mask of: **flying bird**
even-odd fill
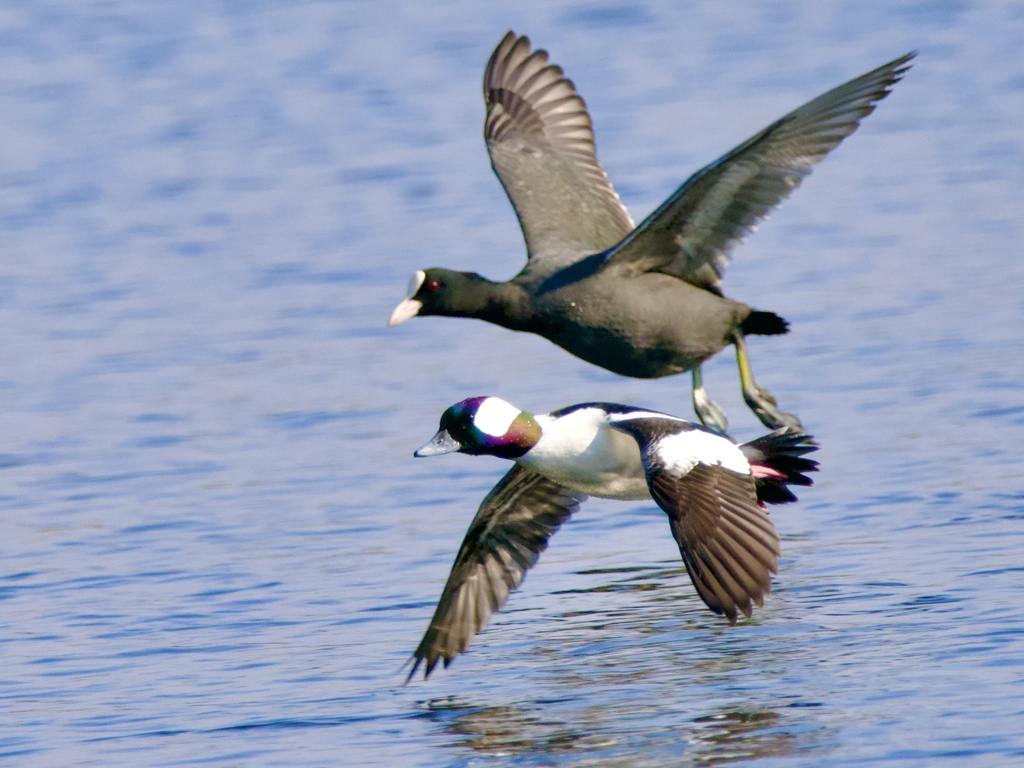
[[[700,365],[730,343],[735,347],[744,400],[767,427],[801,426],[796,416],[780,410],[770,392],[754,383],[744,337],[787,333],[788,322],[772,312],[757,310],[722,295],[721,279],[734,247],[810,173],[811,169],[857,127],[909,68],[914,51],[825,93],[779,119],[694,174],[637,227],[597,159],[592,123],[583,99],[544,50],[531,50],[529,38],[508,32],[491,55],[484,74],[485,138],[491,163],[517,215],[526,244],[527,264],[508,282],[493,282],[473,273],[434,268],[414,272],[407,296],[394,310],[387,324],[393,326],[416,316],[438,315],[481,319],[509,329],[537,333],[584,360],[626,377],[653,378],[692,371],[694,409],[703,424],[725,433],[726,415],[704,390]]]
[[[424,662],[426,678],[441,660],[445,667],[466,648],[534,565],[551,537],[588,496],[619,499],[652,499],[668,516],[671,531],[698,595],[711,610],[734,623],[741,612],[748,618],[770,589],[780,553],[779,537],[764,505],[796,501],[788,485],[812,485],[805,472],[816,471],[817,463],[803,456],[816,449],[806,433],[789,426],[742,445],[703,426],[662,413],[611,403],[583,403],[536,416],[495,397],[476,397],[459,402],[444,411],[436,436],[414,453],[418,458],[455,452],[508,458],[516,463],[484,499],[462,543],[431,622],[414,654],[410,680]]]

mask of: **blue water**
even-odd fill
[[[19,766],[140,765],[289,766],[713,766],[1024,765],[1024,299],[1024,6],[1019,2],[523,2],[512,12],[487,3],[265,2],[6,2],[0,5],[0,765]],[[695,598],[662,515],[649,504],[592,501],[560,534],[508,606],[450,669],[403,688],[400,667],[421,637],[469,519],[505,467],[498,459],[412,459],[446,406],[469,395],[496,394],[537,413],[595,398],[690,414],[688,377],[627,381],[577,361],[543,340],[470,321],[419,319],[390,330],[383,325],[413,270],[438,264],[507,279],[524,259],[518,228],[481,145],[480,75],[490,50],[510,26],[551,50],[590,103],[603,164],[638,219],[693,171],[804,100],[913,48],[921,51],[914,69],[877,111],[735,255],[724,282],[729,295],[789,318],[791,335],[750,342],[755,373],[820,439],[822,471],[800,502],[775,512],[785,556],[766,608],[732,629]],[[740,401],[733,360],[725,352],[706,369],[708,386],[744,440],[764,431]]]

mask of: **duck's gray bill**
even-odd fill
[[[441,455],[458,451],[461,447],[460,443],[455,440],[447,431],[442,429],[436,434],[432,440],[414,452],[414,457],[427,457]]]

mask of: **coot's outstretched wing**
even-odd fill
[[[508,32],[490,57],[484,74],[483,89],[486,106],[485,137],[492,165],[516,211],[526,243],[531,273],[548,274],[587,255],[604,251],[621,241],[633,228],[633,222],[597,160],[593,129],[586,105],[560,67],[548,63],[548,53],[543,50],[531,51],[529,38]]]
[[[909,68],[914,51],[829,91],[788,114],[692,176],[652,214],[603,262],[603,267],[630,273],[658,271],[670,274],[720,294],[720,281],[733,247],[797,187],[819,161],[851,134]]]

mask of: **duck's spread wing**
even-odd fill
[[[673,472],[654,466],[647,470],[649,488],[655,501],[669,516],[671,528],[692,581],[701,598],[714,611],[735,622],[739,610],[749,617],[754,603],[760,606],[771,585],[771,574],[776,572],[780,552],[778,535],[765,510],[758,504],[753,478],[718,466],[697,464],[684,475],[676,476]]]
[[[485,137],[492,164],[517,214],[527,246],[530,270],[553,271],[590,254],[607,250],[628,235],[634,224],[597,159],[592,124],[584,102],[559,66],[549,64],[546,50],[531,51],[529,38],[508,32],[492,54],[485,70],[483,89],[486,106]]]
[[[463,541],[431,622],[414,655],[414,664],[408,679],[413,677],[421,662],[425,662],[425,678],[441,659],[447,668],[452,658],[466,649],[474,636],[486,626],[493,612],[501,608],[511,591],[517,587],[545,549],[552,534],[574,513],[585,496],[516,464],[484,499]]]
[[[649,490],[655,501],[668,515],[672,532],[692,581],[699,595],[710,608],[734,622],[739,611],[750,617],[753,604],[761,605],[771,586],[771,574],[776,572],[780,551],[778,535],[772,522],[758,500],[754,477],[749,471],[741,472],[747,459],[728,439],[678,419],[652,416],[612,421],[611,426],[632,436],[638,443]]]
[[[711,164],[694,174],[611,254],[604,265],[628,272],[662,271],[701,287],[717,292],[732,248],[781,202],[825,156],[851,134],[909,68],[914,51],[823,94],[780,119]]]

